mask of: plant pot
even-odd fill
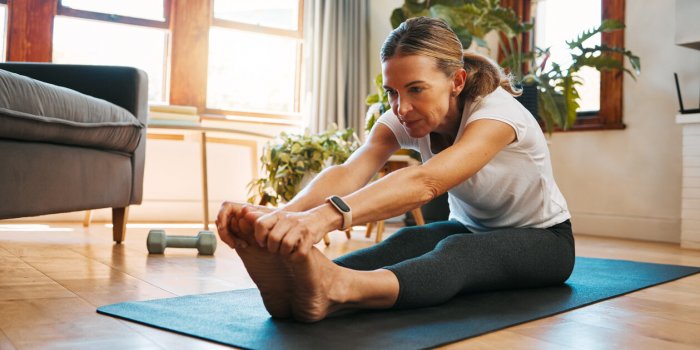
[[[538,94],[537,85],[526,84],[519,87],[522,88],[522,95],[515,97],[537,120],[539,120],[538,111]]]
[[[444,193],[421,207],[421,211],[423,215],[425,223],[430,223],[440,221],[445,221],[449,219],[449,213],[450,213],[448,201],[448,194]],[[405,216],[404,223],[407,226],[416,226],[415,220],[411,212],[407,212]]]

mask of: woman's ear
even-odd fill
[[[460,68],[453,74],[452,85],[452,93],[455,97],[461,93],[465,86],[467,78],[467,73],[465,69],[461,68]]]

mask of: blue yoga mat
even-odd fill
[[[558,287],[514,290],[462,295],[442,305],[413,310],[360,312],[327,319],[314,324],[303,324],[288,320],[273,320],[265,310],[257,288],[145,301],[120,303],[98,307],[97,312],[175,332],[233,346],[252,349],[311,349],[315,348],[342,349],[412,349],[432,347],[461,340],[526,322],[553,315],[700,272],[700,268],[694,267],[578,257],[571,278],[563,285]]]

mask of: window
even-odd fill
[[[542,48],[550,48],[551,55],[547,63],[547,69],[551,68],[551,62],[557,62],[564,70],[571,65],[569,49],[565,42],[576,38],[581,32],[599,26],[601,21],[601,0],[579,0],[573,1],[551,0],[538,0],[536,12],[535,46]],[[579,111],[584,113],[589,112],[597,113],[600,108],[600,73],[595,69],[588,67],[581,68],[580,75],[583,85],[578,88],[581,99]],[[586,41],[586,47],[592,47],[601,44],[601,36],[598,34]]]
[[[238,114],[268,117],[299,118],[299,92],[300,88],[302,35],[300,18],[302,2],[298,0],[270,0],[253,2],[245,0],[214,0],[212,25],[209,31],[209,53],[207,79],[206,106],[209,113],[222,114]]]
[[[168,41],[169,36],[167,11],[163,0],[120,0],[102,1],[80,0],[60,0],[58,14],[54,20],[52,61],[58,63],[119,65],[137,67],[147,72],[149,80],[149,100],[156,102],[167,101]]]
[[[6,58],[5,51],[6,53],[5,44],[7,30],[6,29],[7,18],[7,14],[6,1],[0,0],[0,62],[5,61],[5,56]]]
[[[607,71],[594,73],[585,78],[589,89],[586,93],[586,102],[581,105],[587,112],[581,112],[572,130],[578,130],[622,129],[626,126],[622,123],[623,83],[623,73],[619,71]],[[532,20],[531,14],[538,16],[534,21],[547,23],[546,18],[539,17],[565,17],[569,14],[573,14],[573,17],[568,17],[567,21],[576,22],[593,16],[588,12],[591,7],[600,8],[600,16],[594,25],[597,25],[602,18],[609,19],[616,19],[624,24],[625,0],[502,0],[502,5],[511,7],[526,21]],[[603,33],[600,39],[601,43],[610,46],[624,47],[624,29],[609,33]],[[552,9],[561,4],[566,10],[553,14]],[[599,92],[594,92],[596,75],[600,78]],[[544,31],[538,26],[535,35],[539,36]],[[541,43],[542,38],[534,38],[538,45],[547,46]],[[547,29],[550,39],[544,38],[545,42],[551,40],[551,31]],[[538,9],[541,5],[547,13],[543,14]],[[586,8],[578,11],[578,6]],[[565,39],[571,39],[567,35]],[[580,90],[582,97],[584,92]],[[599,97],[595,98],[596,93]],[[593,26],[583,25],[587,27]]]

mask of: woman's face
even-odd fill
[[[432,132],[447,132],[455,118],[460,118],[455,96],[460,93],[465,81],[458,82],[460,74],[454,74],[457,78],[448,76],[437,68],[437,64],[433,58],[421,55],[395,55],[382,64],[383,82],[393,112],[407,129],[411,137],[420,138],[425,136]]]

